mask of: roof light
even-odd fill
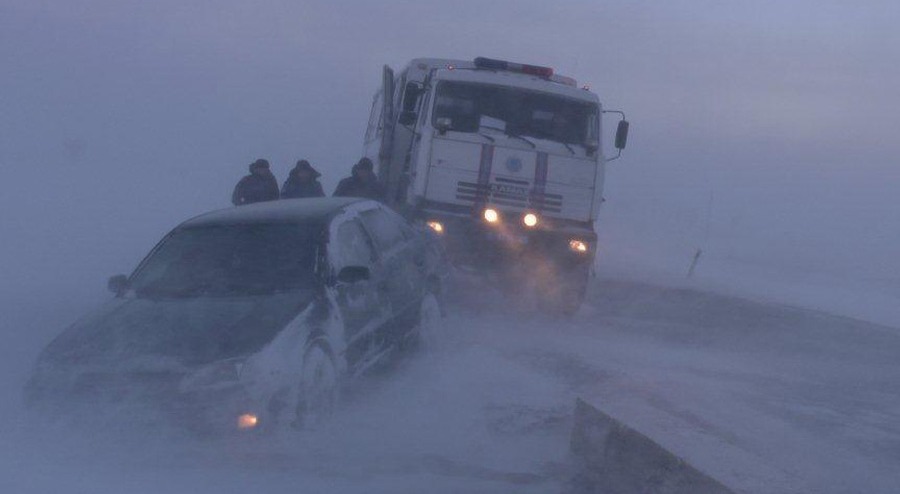
[[[507,70],[508,66],[508,62],[500,60],[492,59],[484,57],[478,57],[474,59],[474,64],[476,68],[499,70]]]
[[[532,65],[521,65],[521,69],[519,71],[524,73],[541,77],[548,78],[553,75],[553,69],[549,67],[536,66]]]
[[[474,59],[474,64],[476,68],[495,70],[503,70],[528,74],[546,78],[550,78],[553,74],[553,69],[549,67],[515,63],[502,60],[492,59],[484,57],[478,57]]]
[[[573,87],[577,87],[577,81],[573,78],[566,76],[554,75],[550,78],[556,82],[567,85]]]
[[[535,227],[538,223],[538,216],[533,213],[528,213],[523,216],[523,222],[527,227],[531,228]]]

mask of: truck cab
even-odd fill
[[[581,88],[571,78],[554,74],[551,68],[477,57],[474,61],[439,59],[414,59],[397,75],[385,66],[381,90],[375,93],[363,150],[378,166],[378,174],[386,188],[390,205],[427,223],[441,236],[454,263],[500,278],[504,286],[523,286],[522,281],[560,288],[541,297],[569,310],[581,304],[596,249],[594,222],[601,203],[606,160],[601,143],[602,106],[596,94]],[[617,135],[616,146],[623,149],[628,125],[623,116]]]

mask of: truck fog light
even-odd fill
[[[442,223],[437,221],[428,221],[427,224],[433,231],[441,235],[444,231],[444,227]]]
[[[535,227],[538,223],[538,218],[536,214],[532,213],[526,213],[523,218],[523,222],[528,228]]]
[[[243,430],[247,430],[255,428],[258,425],[259,421],[258,417],[255,415],[250,413],[246,413],[241,415],[237,419],[237,428]]]
[[[490,208],[484,210],[483,216],[486,222],[493,224],[498,223],[500,218],[499,214],[497,210]]]
[[[579,253],[585,253],[588,251],[588,247],[587,243],[581,240],[573,239],[569,241],[569,246],[572,251]]]

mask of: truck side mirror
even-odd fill
[[[626,147],[628,135],[629,127],[629,122],[626,120],[620,120],[618,124],[616,133],[615,138],[615,147],[620,150],[624,149]]]
[[[109,291],[117,295],[124,293],[128,289],[129,285],[128,277],[122,274],[118,274],[109,278],[107,287]]]

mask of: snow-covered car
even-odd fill
[[[184,222],[164,237],[130,276],[120,275],[109,279],[115,298],[64,331],[41,352],[25,389],[26,404],[42,412],[69,412],[90,404],[95,420],[98,407],[118,414],[152,411],[152,416],[193,426],[248,429],[315,423],[333,410],[341,385],[403,346],[431,337],[441,317],[440,296],[445,264],[438,245],[427,228],[414,226],[388,208],[373,201],[343,198],[325,198],[276,201],[211,212]]]

